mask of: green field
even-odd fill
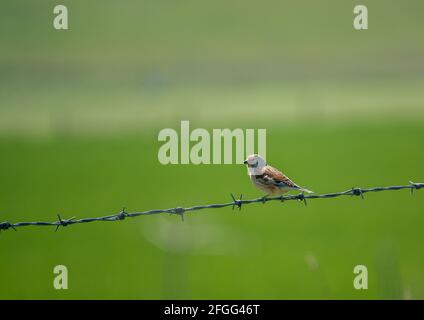
[[[310,201],[307,207],[295,202],[245,205],[240,212],[229,209],[206,210],[186,215],[184,224],[175,216],[148,216],[112,223],[103,222],[71,226],[55,232],[53,227],[31,227],[1,234],[3,256],[0,271],[4,278],[0,298],[298,298],[401,298],[409,293],[414,298],[423,298],[424,280],[422,270],[424,259],[421,248],[424,239],[422,233],[424,200],[420,191],[413,197],[406,191],[367,194],[365,201],[355,197]],[[132,211],[210,203],[228,202],[230,193],[243,193],[246,198],[256,197],[260,194],[251,186],[244,167],[239,165],[181,166],[161,166],[156,159],[157,145],[147,136],[130,136],[117,139],[98,139],[59,138],[41,142],[27,142],[20,140],[2,140],[2,182],[1,198],[3,219],[12,221],[55,220],[58,212],[64,217],[93,217],[118,212],[123,206]],[[411,179],[422,179],[423,147],[423,128],[418,126],[383,126],[334,129],[306,128],[297,133],[288,133],[278,128],[270,129],[268,158],[283,164],[286,172],[294,179],[320,193],[345,190],[353,186],[375,186],[407,183]],[[70,271],[70,290],[61,293],[52,288],[53,266],[64,263]],[[353,290],[353,266],[364,263],[369,269],[369,289],[366,293]],[[317,266],[307,266],[310,259],[316,260]]]
[[[56,31],[51,27],[53,1],[12,1],[0,4],[0,222],[57,221],[57,216],[83,218],[118,213],[124,206],[128,212],[230,202],[230,192],[246,199],[263,196],[250,182],[243,165],[161,165],[157,159],[159,130],[170,127],[178,130],[180,120],[189,120],[192,128],[267,128],[267,160],[301,185],[318,193],[343,191],[355,187],[372,187],[424,182],[424,30],[422,1],[364,1],[370,12],[370,30],[356,32],[352,27],[353,1],[327,1],[312,4],[306,1],[266,1],[260,6],[256,1],[218,1],[208,2],[126,1],[124,5],[109,1],[64,1],[70,11],[70,31]],[[366,194],[364,201],[359,197],[309,200],[307,207],[297,201],[248,204],[240,211],[229,208],[204,210],[186,214],[183,224],[178,216],[154,215],[114,222],[97,222],[64,227],[55,232],[53,227],[28,227],[0,232],[0,299],[101,299],[153,299],[157,298],[218,299],[424,299],[424,191],[401,190]],[[69,268],[69,290],[53,289],[53,267],[60,264]],[[353,267],[360,264],[368,266],[369,290],[353,289]]]

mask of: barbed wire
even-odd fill
[[[271,197],[262,197],[254,199],[243,200],[242,195],[237,199],[232,193],[231,196],[232,201],[228,203],[218,204],[199,205],[185,208],[181,207],[177,207],[168,209],[160,209],[129,213],[124,208],[118,213],[101,217],[78,219],[74,217],[68,219],[64,219],[58,214],[58,220],[51,222],[44,222],[40,221],[30,222],[23,222],[11,223],[7,221],[0,223],[0,231],[11,229],[17,231],[17,228],[29,226],[55,226],[55,232],[60,226],[64,227],[75,224],[99,221],[118,221],[139,216],[159,214],[163,213],[179,215],[184,222],[184,213],[206,209],[211,209],[222,208],[231,206],[233,210],[236,208],[241,209],[242,205],[254,203],[265,203],[271,201],[283,201],[297,200],[302,202],[307,206],[307,199],[325,199],[343,196],[359,196],[364,200],[364,194],[370,192],[376,192],[394,190],[410,189],[412,195],[414,190],[424,188],[424,183],[417,183],[411,182],[407,185],[381,187],[365,188],[357,188],[353,187],[345,191],[341,192],[322,194],[308,194],[300,193],[296,195],[286,195]]]

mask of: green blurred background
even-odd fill
[[[64,217],[92,217],[116,213],[124,206],[130,211],[229,202],[229,193],[243,193],[245,199],[262,195],[250,183],[243,165],[161,165],[157,159],[159,130],[169,127],[179,130],[180,120],[190,120],[191,128],[267,128],[267,159],[300,184],[319,193],[347,190],[353,186],[365,187],[424,182],[423,168],[424,152],[424,4],[421,0],[391,1],[216,1],[13,1],[0,3],[0,221],[54,221],[58,212]],[[357,197],[310,201],[307,207],[295,202],[246,205],[239,213],[228,208],[187,214],[183,224],[177,216],[157,215],[109,223],[83,224],[65,228],[29,227],[0,233],[0,299],[33,299],[109,298],[128,299],[167,298],[299,299],[417,299],[424,298],[424,215],[424,195],[419,190],[414,197],[407,190],[367,194],[365,201]],[[56,4],[68,5],[70,30],[62,31],[52,29],[53,9]],[[369,11],[369,31],[355,31],[352,26],[354,5],[366,4]],[[69,289],[60,291],[53,289],[54,265],[65,264],[69,271]],[[369,290],[353,289],[353,266],[361,264],[368,266]]]

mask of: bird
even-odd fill
[[[268,195],[264,197],[271,196],[281,195],[285,193],[293,190],[298,191],[309,193],[313,193],[313,192],[296,184],[285,175],[281,172],[275,168],[267,164],[264,158],[257,154],[253,154],[248,156],[246,160],[244,160],[243,164],[247,165],[248,173],[253,184],[262,191]]]

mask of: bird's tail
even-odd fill
[[[298,187],[298,191],[299,190],[303,192],[310,193],[315,193],[312,191],[302,187]]]

